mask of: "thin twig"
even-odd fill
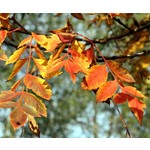
[[[124,126],[129,137],[132,138],[132,136],[125,121],[123,118],[122,114],[121,114],[117,104],[113,101],[115,107],[117,111],[122,122]]]

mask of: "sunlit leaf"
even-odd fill
[[[2,44],[5,39],[7,35],[7,30],[0,30],[0,44]]]
[[[22,126],[26,123],[27,117],[27,116],[24,112],[20,107],[17,107],[11,112],[10,117],[10,122],[14,129],[16,129]]]
[[[96,94],[96,98],[97,102],[100,102],[108,100],[107,99],[112,97],[116,91],[118,87],[118,84],[116,80],[112,81],[109,81],[107,82],[99,88]]]
[[[0,103],[0,108],[9,108],[17,106],[16,105],[16,103],[15,102],[7,101],[8,102],[4,102]]]
[[[11,91],[15,91],[21,83],[22,82],[22,78],[20,79],[11,87]]]
[[[47,100],[50,100],[52,93],[52,92],[49,85],[48,84],[45,80],[39,77],[34,76],[29,74],[27,74],[24,79],[24,82],[27,87],[28,88],[30,89],[38,95],[42,97]]]
[[[10,101],[18,97],[21,93],[22,92],[15,92],[10,90],[8,91],[2,91],[0,95],[0,103]]]
[[[27,58],[23,59],[18,60],[14,66],[12,71],[10,75],[7,80],[8,81],[12,79],[21,69],[27,60]]]
[[[85,76],[85,78],[88,90],[91,90],[99,88],[101,86],[106,83],[108,75],[106,68],[106,65],[96,65],[92,66],[89,70],[88,75]]]
[[[34,62],[40,73],[42,77],[45,77],[45,74],[47,70],[47,60],[43,59],[39,59],[33,58]]]
[[[19,48],[25,45],[25,44],[29,44],[27,43],[31,42],[32,38],[32,36],[28,36],[28,37],[24,39],[19,43],[18,48]]]
[[[40,59],[47,60],[42,52],[39,48],[38,46],[34,46],[34,48],[36,52],[36,53]]]
[[[124,68],[122,68],[120,64],[118,62],[111,60],[107,60],[107,64],[109,65],[109,69],[120,79],[125,82],[130,82],[128,83],[132,82],[136,82],[135,81],[128,71]]]
[[[146,108],[146,104],[145,106],[144,102],[141,101],[136,98],[135,98],[128,100],[128,103],[129,107],[134,115],[135,115],[140,124],[141,126],[142,124],[143,116],[144,112],[144,108]]]
[[[26,106],[31,107],[29,108],[33,109],[33,114],[35,111],[38,113],[32,116],[38,116],[39,118],[39,115],[42,115],[46,117],[47,115],[47,111],[45,110],[47,110],[45,105],[42,101],[42,100],[39,99],[34,95],[30,93],[26,92],[24,92],[22,96],[22,97],[24,100],[26,104]],[[30,115],[32,115],[31,113]]]
[[[10,56],[6,62],[5,66],[6,65],[8,65],[8,64],[16,62],[20,57],[26,49],[27,47],[28,46],[24,46],[20,48],[19,49],[14,51],[14,53]]]
[[[135,87],[130,86],[126,86],[124,87],[122,92],[125,93],[131,94],[133,96],[141,98],[146,98],[143,93],[142,93],[135,88]]]
[[[71,44],[71,49],[76,51],[80,53],[82,53],[83,52],[85,48],[85,44],[82,43],[76,40],[74,40]]]

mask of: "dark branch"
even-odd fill
[[[114,56],[108,57],[107,56],[105,57],[104,55],[105,59],[110,60],[123,59],[131,59],[137,57],[145,56],[146,55],[150,55],[150,50],[144,50],[141,52],[137,53],[133,55],[128,55],[118,56]],[[103,61],[102,57],[99,56],[97,61],[100,62],[104,62],[104,59]]]

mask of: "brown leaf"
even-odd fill
[[[80,20],[84,20],[84,18],[82,14],[83,13],[71,13],[72,16]]]

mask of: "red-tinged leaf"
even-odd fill
[[[37,110],[33,107],[29,105],[25,104],[21,104],[21,109],[26,113],[31,115],[35,117],[40,117],[40,116]]]
[[[72,33],[63,33],[59,32],[61,33],[57,33],[58,36],[63,43],[71,43],[75,38],[76,34]]]
[[[112,97],[116,91],[118,87],[118,84],[116,80],[112,81],[109,81],[107,82],[99,88],[96,94],[96,98],[97,102],[102,102],[107,100],[107,99]]]
[[[47,41],[47,44],[45,48],[46,48],[46,52],[51,52],[55,50],[62,42],[56,34],[51,34],[53,35],[49,37]]]
[[[104,84],[106,83],[108,75],[108,73],[106,69],[106,65],[96,65],[92,66],[89,70],[88,75],[85,76],[85,78],[88,88],[88,90],[93,90],[98,88]]]
[[[12,91],[8,90],[10,91],[2,91],[0,95],[0,103],[10,101],[18,97],[21,93],[22,92],[16,92]]]
[[[44,35],[38,35],[32,32],[32,36],[36,41],[36,42],[42,46],[45,44],[47,44],[47,37]]]
[[[31,131],[32,132],[38,136],[39,138],[40,136],[40,131],[35,119],[34,118],[34,117],[29,115],[28,117],[29,127]]]
[[[18,60],[14,66],[12,71],[10,75],[7,80],[8,81],[12,79],[21,69],[27,60],[27,58],[23,59]]]
[[[11,108],[16,106],[16,103],[15,102],[7,101],[8,102],[4,102],[0,103],[0,108]]]
[[[68,72],[74,84],[76,81],[76,75],[81,69],[78,64],[74,63],[75,62],[71,59],[67,59],[69,60],[66,60],[66,62],[64,66],[66,71]]]
[[[0,52],[0,60],[7,61],[8,58],[6,54],[5,55],[5,51],[4,53],[1,49]]]
[[[147,98],[143,95],[145,94],[143,94],[134,87],[130,86],[126,86],[124,87],[122,92],[125,93],[129,94],[136,97],[143,98]]]
[[[27,106],[28,104],[28,107],[32,108],[34,112],[35,110],[37,112],[37,116],[42,115],[46,117],[47,116],[47,112],[46,109],[47,111],[45,104],[35,96],[34,95],[30,93],[24,92],[22,96],[22,97],[24,100],[26,104]]]
[[[84,20],[84,18],[82,14],[83,13],[71,13],[72,16],[80,20]]]
[[[22,78],[20,79],[11,87],[11,91],[15,91],[21,83],[22,82]]]
[[[144,108],[146,108],[146,105],[141,101],[136,98],[135,98],[128,100],[128,103],[129,107],[134,115],[135,115],[140,124],[141,126],[142,124],[143,116],[144,112]]]
[[[47,70],[47,60],[43,59],[39,59],[33,58],[34,62],[40,73],[42,77],[45,77],[45,74]]]
[[[132,82],[136,82],[135,81],[134,79],[126,69],[121,67],[121,66],[118,62],[111,60],[107,60],[107,63],[110,70],[120,79],[125,82],[130,82],[128,83]]]
[[[28,37],[22,40],[18,46],[18,48],[19,48],[29,43],[30,41],[31,43],[32,37],[33,36],[28,36]]]
[[[13,54],[9,57],[5,64],[5,65],[9,65],[8,64],[16,62],[20,57],[26,49],[28,47],[26,46],[22,46],[24,47],[20,47],[17,51],[16,49]]]
[[[93,60],[94,56],[94,51],[93,47],[90,47],[90,48],[82,52],[83,55],[84,53],[85,57],[87,57],[89,64],[91,64]]]
[[[28,74],[27,74],[24,79],[24,83],[27,87],[28,88],[30,89],[38,95],[42,97],[47,100],[51,100],[50,99],[52,95],[52,92],[49,85],[48,84],[45,80],[35,76]]]
[[[34,48],[36,52],[36,53],[40,59],[47,60],[44,56],[42,52],[39,48],[38,46],[34,46]]]
[[[7,31],[5,30],[0,30],[0,46],[2,44],[5,39],[7,35]]]
[[[26,123],[27,117],[27,115],[23,112],[25,111],[22,111],[20,107],[18,107],[14,109],[10,115],[10,122],[13,127],[15,130],[20,127],[24,125]]]
[[[134,98],[129,95],[124,93],[117,93],[119,94],[115,94],[114,98],[113,98],[115,103],[120,104],[121,104],[127,101],[128,100],[133,99],[131,98]]]

